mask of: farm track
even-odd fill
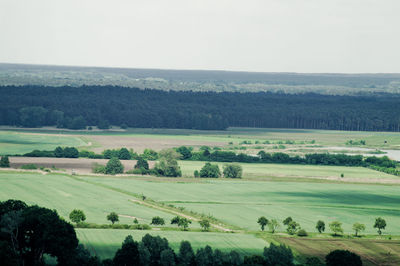
[[[135,203],[140,204],[141,204],[148,207],[157,209],[162,211],[172,213],[181,216],[185,218],[196,222],[200,221],[201,220],[197,218],[174,210],[172,210],[168,208],[164,208],[157,205],[135,199],[131,199],[129,200]],[[233,230],[214,223],[210,223],[211,227],[213,227],[219,230],[226,232],[233,232]]]

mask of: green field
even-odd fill
[[[377,233],[372,227],[375,217],[382,216],[388,221],[387,232],[391,234],[400,234],[400,198],[398,186],[392,186],[361,184],[340,184],[296,182],[270,182],[266,181],[260,182],[240,180],[215,180],[209,179],[196,182],[163,182],[162,178],[157,180],[147,181],[127,178],[85,177],[84,180],[120,189],[127,192],[141,193],[157,201],[184,207],[189,210],[212,215],[226,223],[234,225],[247,230],[259,230],[256,220],[259,216],[263,215],[269,218],[275,218],[281,221],[289,215],[300,223],[302,227],[309,231],[315,231],[315,222],[320,219],[327,223],[336,220],[342,221],[345,232],[351,232],[352,223],[359,222],[367,225],[366,233]]]
[[[373,180],[386,178],[391,179],[398,179],[400,182],[400,178],[395,176],[372,170],[362,167],[329,166],[311,165],[278,164],[240,163],[243,169],[243,178],[256,179],[272,177],[288,177],[327,178],[338,178],[343,181],[347,179]],[[179,164],[182,170],[183,175],[192,177],[195,170],[199,171],[204,166],[205,162],[193,161],[179,161]],[[222,171],[224,163],[214,163],[219,165],[220,170]],[[340,178],[341,174],[344,174],[344,179]]]
[[[128,195],[83,182],[79,182],[72,178],[65,175],[57,174],[50,174],[46,175],[34,173],[27,173],[5,172],[0,171],[0,200],[4,200],[12,198],[22,200],[29,204],[35,204],[52,209],[56,209],[60,215],[69,220],[68,216],[71,211],[76,208],[81,209],[85,212],[88,222],[103,224],[109,223],[106,219],[107,214],[114,211],[121,215],[133,216],[138,218],[139,222],[148,224],[151,222],[151,218],[158,215],[167,219],[171,219],[174,215],[152,209],[130,202],[133,197]],[[134,218],[129,218],[121,216],[119,221],[122,223],[132,224]],[[193,224],[193,228],[199,225]]]
[[[4,155],[23,154],[31,151],[36,149],[43,150],[54,150],[58,146],[85,146],[86,144],[81,138],[74,136],[65,136],[32,134],[24,133],[20,133],[8,131],[0,131],[0,155]]]
[[[147,231],[125,230],[90,229],[77,229],[77,235],[81,242],[91,251],[103,259],[112,257],[117,249],[121,247],[121,244],[127,235],[131,235],[136,241],[140,240],[145,234],[158,235],[167,238],[173,249],[178,250],[181,241],[185,240],[190,241],[194,250],[209,245],[213,248],[225,251],[235,250],[243,254],[261,253],[264,247],[269,245],[266,241],[249,234],[216,233],[208,232],[209,233],[195,232],[169,231]]]

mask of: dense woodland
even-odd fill
[[[151,128],[179,128],[217,130],[225,129],[230,126],[245,127],[326,129],[346,130],[381,131],[400,131],[400,95],[393,94],[389,95],[384,94],[372,96],[338,96],[314,94],[287,94],[263,92],[254,93],[212,92],[187,92],[167,91],[107,86],[58,87],[23,86],[1,86],[0,91],[0,125],[7,125],[29,127],[36,127],[52,125],[63,128],[80,129],[90,126],[98,126],[102,128],[107,128],[111,125],[126,127]]]

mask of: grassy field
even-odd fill
[[[54,135],[60,134],[74,136],[83,136],[90,142],[92,142],[92,148],[96,150],[101,150],[105,148],[121,148],[125,142],[125,146],[135,148],[135,144],[140,151],[143,148],[141,144],[144,143],[149,147],[156,149],[160,149],[173,146],[186,145],[199,146],[203,145],[214,146],[228,145],[231,141],[235,146],[244,140],[249,140],[254,141],[258,140],[262,142],[266,140],[273,141],[302,141],[309,142],[314,140],[316,145],[328,147],[333,146],[340,146],[344,147],[346,142],[350,140],[357,141],[362,140],[366,140],[366,145],[361,147],[381,149],[400,149],[400,133],[396,132],[370,132],[348,131],[320,130],[296,129],[275,129],[253,128],[230,128],[224,131],[210,131],[196,130],[174,129],[132,129],[113,131],[76,131],[55,129],[51,130],[45,129],[23,129],[9,128],[0,132],[9,134],[19,132]],[[110,143],[111,138],[116,144]]]
[[[76,136],[64,136],[37,134],[21,133],[6,131],[0,131],[0,155],[4,155],[23,154],[31,151],[36,149],[45,150],[52,150],[59,146],[83,146],[87,145],[82,139]]]
[[[150,224],[151,218],[158,215],[167,219],[171,219],[173,215],[133,203],[129,201],[132,197],[127,195],[98,186],[78,181],[65,175],[57,174],[48,174],[9,172],[0,171],[0,200],[15,199],[23,200],[29,204],[35,204],[52,209],[56,209],[60,215],[69,220],[69,213],[76,208],[81,209],[85,212],[87,219],[86,221],[101,224],[109,223],[106,219],[107,214],[114,211],[123,216],[120,216],[120,223],[132,224],[134,218],[124,217],[127,216],[137,217],[139,222]],[[197,223],[192,226],[198,227]]]
[[[190,241],[194,250],[209,245],[214,249],[219,249],[225,251],[235,250],[243,254],[261,253],[264,247],[269,245],[266,241],[249,234],[216,233],[208,232],[209,233],[197,232],[169,231],[148,231],[126,230],[89,229],[77,229],[77,235],[80,240],[89,250],[97,255],[101,258],[109,258],[113,256],[127,235],[132,235],[135,241],[139,241],[146,234],[156,235],[167,238],[173,249],[178,250],[181,241],[186,240]]]
[[[295,238],[281,237],[276,239],[282,243],[290,246],[304,256],[318,256],[323,262],[325,255],[337,248],[349,250],[361,255],[363,261],[363,265],[400,265],[400,241],[388,240],[364,239],[326,239],[304,238]]]
[[[126,178],[86,177],[85,179],[100,184],[130,192],[141,193],[157,201],[184,207],[189,210],[212,215],[226,223],[235,225],[248,230],[258,230],[257,218],[262,215],[282,221],[286,216],[291,216],[303,226],[307,231],[315,231],[315,222],[320,219],[327,223],[336,220],[342,221],[345,232],[351,232],[352,224],[356,222],[365,223],[367,227],[366,233],[377,233],[372,227],[374,219],[380,215],[388,221],[387,232],[391,234],[400,234],[400,199],[398,186],[347,184],[313,183],[303,182],[259,182],[240,180],[213,180],[209,179],[202,182],[166,182],[161,179],[148,181]]]
[[[297,177],[320,178],[335,178],[343,181],[348,179],[355,180],[359,179],[362,180],[372,180],[388,178],[389,179],[400,179],[395,176],[361,167],[328,166],[307,165],[273,164],[261,164],[241,163],[243,170],[243,177],[250,179],[258,179],[272,177]],[[183,176],[193,176],[194,170],[200,170],[204,166],[205,162],[193,161],[179,161],[179,164],[182,170]],[[224,163],[214,163],[219,165],[220,170],[222,171]],[[344,178],[341,178],[341,174],[344,174]]]

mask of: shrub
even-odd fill
[[[297,235],[301,237],[308,236],[308,234],[304,229],[300,229],[297,233]]]
[[[2,156],[0,160],[0,167],[5,168],[11,167],[10,166],[9,157],[7,156]]]
[[[202,167],[202,168],[200,171],[200,177],[205,178],[219,178],[221,175],[219,168],[217,164],[212,164],[208,162]]]
[[[105,167],[105,173],[107,174],[116,175],[114,174],[119,174],[123,173],[124,169],[124,168],[119,159],[115,157],[114,157],[110,159]]]
[[[101,165],[97,163],[94,163],[92,167],[92,172],[95,173],[101,174],[105,174],[106,172],[105,166]]]
[[[136,169],[145,168],[143,169],[149,170],[149,166],[147,160],[146,161],[143,157],[139,157],[135,166],[133,167]]]
[[[362,266],[362,262],[360,256],[354,253],[347,250],[334,250],[327,255],[325,259],[326,261],[326,265],[329,266],[335,266],[339,265],[344,266]]]
[[[24,166],[23,164],[20,168],[22,169],[29,170],[34,170],[38,169],[37,165],[33,164],[26,164]]]
[[[151,224],[154,225],[164,225],[165,223],[164,219],[158,216],[154,217],[153,216]]]
[[[224,165],[223,170],[224,177],[229,178],[241,178],[242,176],[243,171],[242,167],[238,164],[227,164],[229,165]]]

